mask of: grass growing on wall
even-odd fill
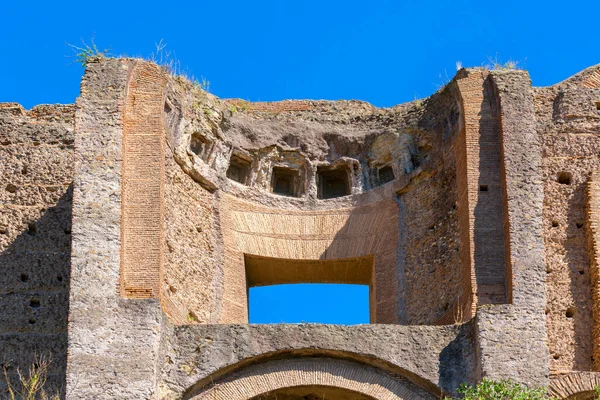
[[[8,400],[60,400],[60,395],[47,392],[45,387],[47,382],[48,373],[48,369],[50,365],[50,359],[43,357],[37,357],[34,363],[25,372],[17,368],[17,373],[18,379],[14,380],[10,379],[7,366],[3,365],[3,371],[6,382],[8,394]]]

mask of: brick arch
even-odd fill
[[[560,399],[577,400],[585,400],[596,398],[593,396],[595,387],[600,387],[600,373],[596,372],[577,372],[575,373],[566,374],[556,376],[551,379],[549,390],[549,394],[553,397]]]
[[[197,400],[247,400],[259,395],[285,388],[305,386],[316,386],[336,388],[358,393],[368,397],[383,400],[398,400],[437,399],[436,395],[431,394],[403,377],[393,376],[384,371],[365,364],[347,360],[327,358],[294,358],[268,361],[263,363],[251,365],[235,372],[224,379],[188,394],[184,399]]]

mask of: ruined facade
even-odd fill
[[[586,399],[600,379],[600,66],[592,67],[553,87],[533,88],[526,71],[463,69],[444,88],[428,98],[382,110],[360,101],[287,101],[268,103],[222,100],[148,62],[131,59],[100,59],[89,62],[75,106],[39,106],[27,111],[15,103],[0,103],[0,360],[10,376],[34,362],[35,355],[47,354],[53,359],[48,385],[61,390],[66,399],[433,399],[453,394],[460,383],[474,383],[483,378],[508,378],[535,386],[547,386],[556,397]],[[311,324],[248,325],[248,289],[255,286],[307,282],[369,284],[371,325],[347,326]],[[7,391],[2,377],[0,393]]]

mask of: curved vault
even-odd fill
[[[555,398],[573,400],[590,400],[595,399],[595,388],[600,387],[600,373],[596,372],[573,372],[573,373],[558,375],[551,378],[549,390],[550,395]]]
[[[268,361],[263,363],[251,365],[235,372],[226,378],[198,390],[193,390],[184,398],[194,400],[254,400],[263,398],[268,399],[271,394],[284,392],[289,388],[293,388],[292,392],[298,392],[301,388],[320,387],[330,390],[337,389],[339,393],[355,393],[365,399],[394,400],[407,399],[433,399],[438,398],[417,386],[405,378],[391,375],[379,369],[361,363],[345,360],[326,358],[296,358]]]

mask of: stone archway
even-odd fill
[[[600,387],[600,373],[596,372],[576,372],[574,373],[557,375],[551,378],[549,392],[551,396],[559,399],[576,400],[591,400],[595,399],[595,395],[594,391],[596,387]]]
[[[326,388],[331,391],[337,390],[339,396],[348,392],[359,394],[361,399],[398,400],[437,399],[436,395],[431,394],[403,377],[393,376],[382,370],[357,362],[339,359],[325,358],[308,358],[298,358],[274,360],[248,366],[233,373],[224,379],[189,394],[184,398],[194,400],[244,400],[269,399],[269,394],[289,392],[293,394],[301,392],[300,388],[313,388],[317,387]],[[311,391],[307,391],[306,395],[312,395]]]
[[[378,400],[368,396],[345,389],[336,388],[325,386],[298,386],[294,387],[280,389],[253,397],[251,400]]]

